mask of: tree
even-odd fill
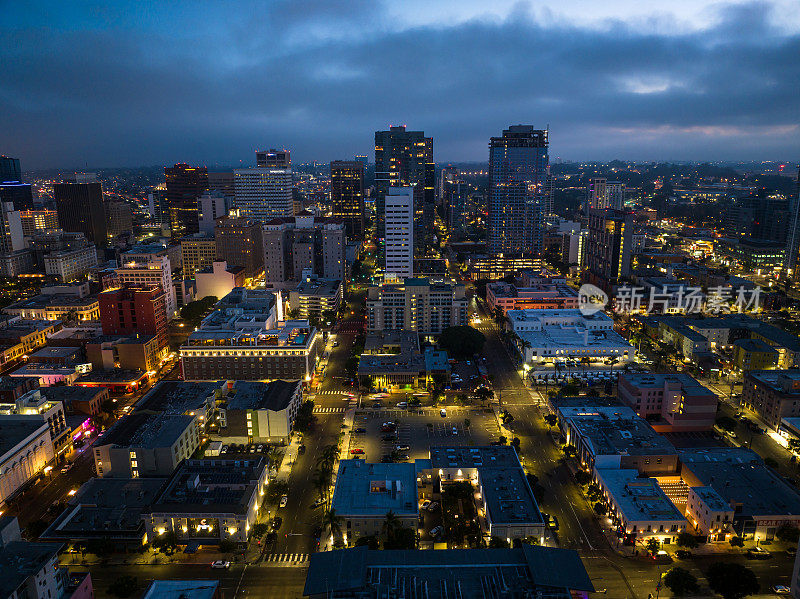
[[[218,548],[220,553],[232,553],[236,548],[237,544],[233,541],[229,539],[222,539],[219,543]]]
[[[709,568],[706,575],[711,589],[725,599],[740,599],[759,592],[759,583],[754,572],[741,564],[725,562],[715,562]]]
[[[301,405],[297,412],[294,423],[294,429],[302,433],[306,433],[312,428],[315,417],[313,413],[314,406],[314,402],[310,400],[306,400]]]
[[[544,416],[544,420],[546,424],[550,427],[556,426],[558,422],[558,418],[557,415],[553,414],[548,414]]]
[[[267,487],[267,500],[274,502],[284,495],[288,493],[289,489],[288,483],[284,481],[272,481]]]
[[[520,446],[521,442],[519,438],[518,437],[514,437],[511,442],[511,444],[517,452],[518,454],[520,451]]]
[[[582,486],[589,484],[591,482],[592,478],[591,474],[583,470],[578,470],[575,474],[575,479],[578,484]]]
[[[674,567],[665,574],[663,580],[663,584],[672,591],[673,595],[680,596],[697,591],[699,587],[697,579],[692,573],[685,569],[680,567]]]
[[[108,588],[109,593],[117,597],[126,598],[132,596],[138,589],[138,580],[136,577],[128,575],[118,575]]]
[[[737,423],[733,418],[726,416],[722,416],[718,418],[717,417],[716,422],[717,426],[728,432],[732,432],[736,429]]]
[[[652,537],[646,542],[646,547],[648,551],[651,555],[655,555],[659,550],[661,546],[661,543],[658,538]]]
[[[698,547],[700,543],[697,537],[689,532],[684,531],[679,534],[676,542],[679,547],[690,549]]]
[[[191,327],[197,326],[200,322],[203,316],[213,305],[217,303],[218,298],[214,296],[207,296],[197,301],[191,302],[183,306],[180,311],[180,318],[189,322]]]
[[[603,503],[601,502],[597,502],[593,505],[593,509],[597,515],[602,516],[606,515],[608,511],[608,510],[607,506]]]
[[[469,326],[457,326],[446,328],[441,334],[439,340],[439,345],[448,351],[450,355],[455,357],[468,358],[482,351],[486,338],[481,332]]]
[[[298,319],[300,315],[300,309],[298,308],[295,308],[288,310],[287,315],[290,319]]]
[[[252,534],[257,540],[264,536],[267,532],[269,527],[266,523],[258,523],[253,526],[251,535]]]
[[[509,546],[507,540],[496,536],[491,536],[489,543],[489,548],[508,548]]]
[[[155,537],[152,541],[153,547],[168,555],[172,555],[177,549],[179,541],[177,534],[174,530],[169,530]]]
[[[354,546],[366,546],[370,549],[376,550],[379,549],[379,542],[377,537],[373,535],[368,536],[364,536],[360,537],[355,541]]]
[[[330,508],[323,513],[322,524],[323,528],[328,528],[332,537],[333,537],[334,541],[341,535],[341,526],[342,518],[336,514],[334,508]]]
[[[577,454],[577,450],[574,446],[570,445],[565,445],[564,448],[564,452],[567,458],[574,458]]]
[[[795,544],[800,540],[800,529],[788,522],[783,524],[776,530],[775,535],[779,540]]]
[[[743,547],[744,543],[743,537],[735,536],[731,538],[729,542],[732,547]]]
[[[773,458],[768,456],[768,457],[764,458],[764,464],[769,467],[775,469],[777,469],[779,465],[777,461]]]

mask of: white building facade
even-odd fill
[[[399,277],[413,277],[414,239],[414,200],[412,187],[389,188],[385,201],[385,272],[394,274]]]
[[[288,168],[255,167],[255,168],[234,170],[235,199],[234,204],[242,217],[265,221],[278,217],[290,217],[294,215],[294,206],[292,194],[292,171]]]

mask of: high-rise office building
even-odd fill
[[[365,170],[368,165],[368,157],[365,155],[357,155],[354,157],[356,161],[361,162],[364,166]]]
[[[343,220],[345,224],[345,229],[348,239],[364,240],[364,163],[355,161],[334,161],[330,162],[332,216]]]
[[[337,218],[318,218],[309,213],[304,213],[296,217],[272,219],[263,226],[264,276],[265,282],[275,287],[293,288],[308,275],[317,275],[322,278],[345,280],[345,241],[344,224]]]
[[[233,197],[235,193],[234,175],[233,170],[228,171],[214,172],[208,172],[209,188],[212,192],[218,192],[225,196]]]
[[[588,216],[588,236],[586,242],[584,281],[596,285],[611,295],[621,279],[630,275],[631,267],[633,220],[632,213],[608,209],[602,210],[591,209]]]
[[[599,210],[604,210],[608,208],[607,202],[606,185],[607,179],[600,177],[594,177],[589,179],[587,186],[586,197],[584,205],[584,212],[587,216],[589,211],[594,209]]]
[[[19,159],[10,157],[4,155],[0,155],[0,183],[5,182],[18,182],[22,180],[21,175],[21,167]]]
[[[290,217],[294,215],[294,205],[292,191],[292,172],[290,168],[277,168],[262,166],[247,169],[238,169],[234,171],[235,194],[234,207],[239,210],[240,216],[265,222],[277,217]]]
[[[106,225],[108,237],[112,239],[117,236],[126,233],[131,233],[133,230],[133,216],[131,206],[127,202],[115,200],[111,201],[105,203],[106,215]]]
[[[139,246],[121,255],[122,266],[115,270],[117,278],[122,285],[135,286],[160,287],[165,294],[165,302],[168,318],[173,318],[178,309],[176,293],[172,280],[171,262],[169,258],[167,249],[154,246]]]
[[[260,167],[287,169],[291,168],[290,151],[285,149],[279,150],[271,149],[266,151],[256,151],[256,165]]]
[[[410,187],[389,188],[385,200],[385,274],[393,274],[402,278],[413,277],[414,255],[414,237],[415,233],[414,220],[414,190]]]
[[[59,224],[57,211],[49,209],[43,209],[39,210],[21,211],[21,216],[23,232],[24,236],[32,236],[35,232],[50,229],[59,229]]]
[[[790,220],[786,236],[786,247],[784,259],[784,272],[787,277],[796,280],[800,274],[800,168],[798,168],[797,189],[790,204]]]
[[[414,238],[418,254],[422,255],[432,246],[435,197],[435,167],[433,155],[433,137],[425,137],[424,131],[406,131],[406,126],[393,126],[387,131],[375,131],[375,171],[377,228],[379,238],[385,235],[384,204],[388,189],[392,187],[412,187],[414,191],[415,229]]]
[[[452,184],[458,182],[459,178],[459,168],[449,165],[444,167],[440,170],[437,187],[437,200],[438,204],[443,204],[444,202],[445,191],[448,184]]]
[[[105,206],[103,200],[102,188],[99,182],[84,182],[80,183],[59,183],[54,185],[54,197],[60,225],[65,232],[81,232],[89,240],[100,248],[105,248],[108,243]]]
[[[223,193],[212,188],[201,196],[198,201],[198,226],[200,232],[213,233],[217,220],[226,216],[233,202],[233,197],[225,195]]]
[[[199,232],[185,237],[180,240],[181,254],[181,263],[184,277],[194,277],[197,271],[213,266],[216,256],[216,242],[212,235],[203,232]]]
[[[236,266],[242,267],[246,278],[254,277],[262,272],[264,263],[262,224],[253,219],[228,216],[217,220],[214,230],[214,235],[216,243],[216,259],[225,261],[229,267]]]
[[[503,131],[502,137],[491,137],[490,144],[489,173],[490,177],[488,208],[489,212],[488,245],[491,254],[542,254],[544,217],[552,212],[552,183],[549,170],[548,141],[548,131],[535,129],[529,125],[514,125]]]
[[[606,181],[606,192],[608,207],[609,208],[617,210],[623,210],[625,206],[626,187],[625,183],[618,181]]]
[[[206,167],[194,167],[184,163],[180,163],[170,167],[165,167],[166,187],[166,201],[169,208],[171,235],[175,239],[198,232],[198,214],[197,203],[199,198],[209,187],[209,179]]]
[[[0,254],[6,255],[25,249],[22,221],[20,212],[15,209],[12,202],[0,202]]]

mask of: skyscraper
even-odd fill
[[[414,237],[415,233],[414,220],[414,191],[412,187],[389,188],[385,197],[385,273],[391,273],[401,277],[413,277],[414,247]]]
[[[193,167],[181,162],[171,167],[165,167],[166,187],[166,201],[169,208],[171,233],[173,238],[179,238],[189,234],[198,232],[198,207],[197,202],[202,193],[208,189],[209,181],[206,167]]]
[[[294,207],[292,191],[292,171],[288,168],[257,167],[247,169],[238,169],[234,170],[235,196],[234,206],[239,209],[240,216],[265,222],[276,217],[290,217],[294,215]]]
[[[790,205],[790,220],[787,233],[786,249],[784,256],[784,271],[786,276],[791,279],[797,279],[800,274],[800,167],[798,170],[797,189]]]
[[[548,142],[548,131],[535,129],[529,125],[516,125],[504,130],[502,137],[492,137],[490,141],[489,171],[490,175],[488,245],[491,254],[542,254],[544,217],[552,212],[552,184],[549,171]]]
[[[344,220],[346,234],[349,239],[363,240],[364,234],[364,164],[359,161],[332,161],[330,165],[331,175],[331,190],[332,216]]]
[[[100,182],[91,182],[87,183],[59,183],[54,185],[54,197],[60,225],[65,232],[81,232],[98,247],[103,248],[108,245],[105,207],[103,201],[102,188]]]
[[[594,177],[589,179],[584,208],[584,212],[587,216],[590,210],[594,209],[601,210],[608,208],[607,202],[606,179],[602,177]]]
[[[0,183],[5,182],[17,182],[21,181],[21,172],[20,159],[8,157],[4,155],[0,155]]]
[[[217,220],[214,229],[214,235],[216,242],[216,260],[225,260],[228,266],[239,266],[243,268],[246,278],[254,277],[263,271],[264,260],[262,223],[251,219],[227,216]]]
[[[433,156],[433,137],[425,137],[424,131],[406,131],[406,126],[393,126],[387,131],[375,131],[375,172],[378,236],[383,237],[385,233],[384,208],[385,197],[390,187],[412,187],[414,196],[415,228],[414,237],[418,253],[422,254],[432,245],[435,196],[435,166]]]
[[[285,149],[279,150],[271,149],[267,151],[256,151],[256,165],[260,167],[277,168],[287,169],[291,168],[290,151]]]
[[[630,275],[631,267],[633,223],[632,213],[609,209],[590,209],[588,217],[588,236],[586,244],[586,270],[583,275],[583,281],[596,285],[611,295],[621,279]]]
[[[33,210],[33,199],[32,188],[30,184],[22,182],[20,160],[18,159],[5,156],[0,156],[0,202],[13,202],[15,210]]]

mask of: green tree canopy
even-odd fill
[[[448,351],[449,354],[455,357],[468,358],[482,351],[486,338],[481,332],[469,326],[456,326],[449,327],[442,332],[439,339],[439,345]]]
[[[725,599],[741,599],[758,592],[759,584],[755,573],[750,569],[740,563],[716,562],[709,567],[706,575],[711,589]]]
[[[674,567],[666,573],[663,579],[664,585],[671,590],[674,595],[680,596],[697,591],[699,587],[697,579],[693,574],[684,568]]]

